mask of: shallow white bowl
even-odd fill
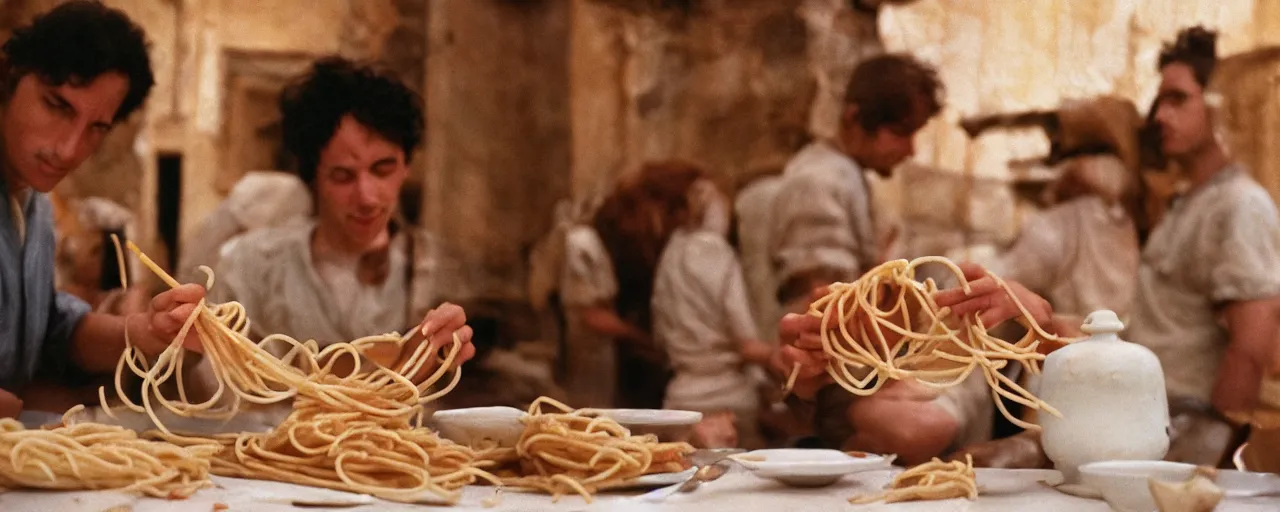
[[[441,436],[462,445],[475,447],[493,444],[502,447],[515,447],[524,429],[524,423],[520,420],[527,414],[523,411],[512,407],[496,406],[435,411],[428,422],[428,426],[438,431]]]
[[[684,441],[691,435],[693,426],[702,420],[704,414],[694,411],[655,409],[598,409],[599,414],[611,418],[627,429],[634,435],[642,435],[651,434],[656,436],[662,441]]]
[[[1148,479],[1154,479],[1172,483],[1186,481],[1194,475],[1196,465],[1164,461],[1106,461],[1086,464],[1079,468],[1082,485],[1097,490],[1113,509],[1120,512],[1152,512],[1156,507],[1148,486]]]
[[[830,485],[846,475],[865,471],[889,469],[891,460],[878,455],[868,455],[864,457],[855,457],[840,451],[827,449],[767,449],[754,451],[733,457],[757,477],[776,480],[790,486],[805,487],[817,487]]]

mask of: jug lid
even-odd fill
[[[1087,316],[1081,327],[1082,332],[1089,335],[1110,334],[1118,334],[1124,330],[1124,325],[1113,311],[1109,310],[1098,310]]]

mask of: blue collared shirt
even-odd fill
[[[46,194],[31,192],[19,206],[22,210],[25,223],[25,244],[18,230],[10,207],[0,208],[0,388],[12,391],[20,390],[38,374],[44,377],[59,379],[76,369],[71,357],[72,335],[79,322],[91,309],[87,303],[69,294],[55,291],[54,278],[54,253],[55,239],[51,204]],[[8,204],[10,191],[7,184],[0,178],[0,194]]]

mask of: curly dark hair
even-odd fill
[[[1206,87],[1211,79],[1217,63],[1216,45],[1217,33],[1202,26],[1195,26],[1181,30],[1174,42],[1164,44],[1159,59],[1157,69],[1162,69],[1173,63],[1183,63],[1190,67],[1196,80],[1201,87]]]
[[[113,119],[113,123],[124,120],[141,106],[155,83],[147,51],[147,44],[144,31],[121,11],[92,0],[75,0],[63,4],[39,16],[29,25],[15,30],[3,47],[4,94],[7,99],[24,75],[33,74],[49,84],[83,86],[105,73],[115,72],[127,76],[129,88]]]
[[[855,68],[846,90],[844,104],[858,105],[858,123],[870,133],[882,127],[888,127],[904,132],[916,130],[942,109],[944,88],[934,69],[911,56],[903,54],[886,54],[868,58]]]
[[[283,90],[280,99],[284,148],[296,159],[299,176],[310,185],[314,185],[320,153],[332,138],[343,118],[349,115],[365,127],[402,148],[407,162],[414,151],[422,142],[424,131],[422,98],[390,73],[340,57],[333,56],[317,60],[309,73]]]

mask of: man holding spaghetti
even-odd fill
[[[1175,427],[1181,424],[1196,424],[1185,437],[1175,431],[1167,459],[1217,466],[1238,439],[1238,425],[1249,418],[1258,403],[1262,378],[1274,362],[1280,299],[1280,215],[1267,192],[1233,161],[1213,133],[1213,104],[1206,91],[1216,63],[1215,34],[1197,26],[1180,33],[1176,42],[1165,47],[1159,62],[1162,80],[1152,116],[1160,129],[1162,151],[1176,164],[1191,186],[1152,231],[1142,253],[1133,312],[1126,338],[1150,348],[1161,360]],[[949,307],[954,316],[976,315],[989,327],[1021,315],[1009,295],[979,266],[963,267],[972,291],[953,289],[939,292],[934,299],[939,307]],[[797,392],[812,394],[825,384],[819,319],[792,315],[780,323],[785,346],[781,360],[802,366]],[[1008,283],[1033,319],[1053,335],[1078,336],[1078,326],[1057,321],[1047,301],[1014,282]],[[1191,418],[1180,423],[1179,416]]]
[[[69,1],[15,30],[4,46],[0,70],[0,167],[6,207],[0,210],[0,346],[0,417],[15,417],[23,410],[22,394],[35,377],[62,381],[73,375],[107,373],[114,369],[127,340],[150,355],[159,354],[172,340],[205,293],[199,285],[186,285],[156,296],[147,312],[126,317],[92,313],[85,302],[54,289],[54,231],[48,193],[98,149],[108,132],[140,107],[154,83],[143,31],[122,12],[91,1]],[[193,349],[197,339],[190,335],[186,341]]]
[[[424,123],[420,97],[391,73],[338,57],[327,57],[315,61],[308,72],[286,88],[280,98],[284,146],[297,162],[299,176],[310,192],[315,204],[313,218],[245,234],[220,261],[215,272],[219,283],[209,292],[213,302],[238,301],[251,316],[250,336],[258,340],[275,333],[327,345],[390,332],[421,331],[402,347],[389,343],[370,348],[364,355],[387,366],[408,358],[425,338],[436,348],[452,343],[455,333],[462,344],[456,361],[459,365],[475,356],[463,308],[438,300],[446,280],[466,278],[460,270],[440,267],[442,247],[430,234],[411,228],[398,215],[400,194],[409,174],[409,159],[423,141]],[[281,356],[289,347],[280,344],[266,348]],[[429,375],[430,368],[424,368],[414,381]],[[343,358],[338,368],[351,362]]]
[[[803,312],[811,299],[809,291],[835,281],[850,281],[878,265],[883,257],[874,235],[872,206],[864,169],[888,178],[897,166],[914,154],[913,137],[942,107],[942,85],[934,69],[907,55],[889,54],[866,59],[855,68],[846,91],[837,137],[812,143],[791,159],[784,171],[773,201],[774,222],[770,237],[770,257],[778,285],[777,296],[785,311]],[[976,373],[961,384],[940,393],[911,381],[896,382],[873,396],[855,400],[837,386],[818,394],[818,386],[804,378],[797,386],[795,397],[814,405],[815,430],[826,446],[897,454],[906,462],[923,462],[947,449],[989,439],[993,407],[985,380]],[[783,322],[785,336],[788,327],[802,317],[788,316]],[[775,364],[786,376],[792,364]],[[786,347],[774,357],[794,357]],[[795,341],[784,336],[782,342]]]

